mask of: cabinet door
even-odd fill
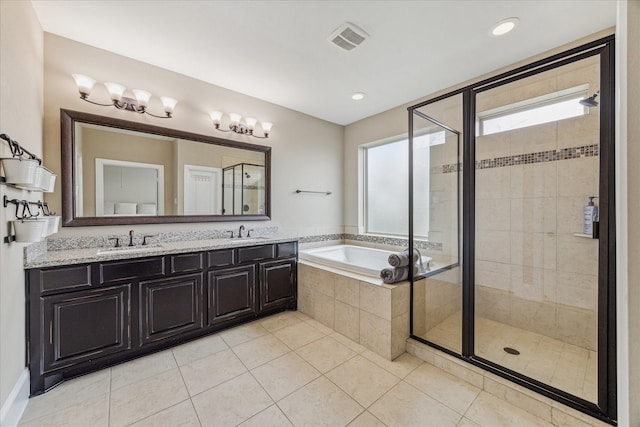
[[[295,259],[260,263],[260,311],[288,305],[295,306],[295,302],[297,297],[297,266]]]
[[[252,317],[255,313],[255,265],[211,271],[210,270],[208,278],[208,317],[209,325],[216,325],[230,321],[246,317]]]
[[[131,349],[130,322],[131,318],[130,303],[130,293],[131,285],[127,284],[96,290],[82,291],[55,296],[41,298],[41,305],[43,312],[44,372],[92,359]]]
[[[192,274],[176,277],[144,281],[140,282],[140,341],[142,345],[187,332],[203,328],[203,305],[202,274]]]

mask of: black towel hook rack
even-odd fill
[[[6,134],[0,134],[0,139],[1,139],[7,142],[10,148],[13,157],[21,158],[26,155],[30,159],[37,160],[40,166],[42,164],[42,160],[34,154],[25,149],[21,147],[19,143]]]
[[[333,193],[330,191],[316,191],[302,190],[298,189],[295,191],[297,194],[302,193],[310,193],[321,194],[330,195]]]

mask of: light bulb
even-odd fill
[[[96,82],[95,80],[87,76],[79,74],[72,74],[78,89],[81,95],[89,96]]]
[[[257,121],[255,118],[251,117],[247,117],[245,120],[246,124],[248,129],[253,130],[257,122]]]
[[[119,84],[111,82],[106,82],[104,84],[108,91],[110,95],[112,101],[117,102],[119,102],[123,95],[126,88],[123,86]]]
[[[147,91],[138,89],[133,89],[132,91],[137,100],[139,106],[142,107],[146,107],[151,97],[151,93]]]
[[[262,121],[261,126],[265,135],[268,135],[272,127],[272,123],[268,122],[263,122]]]
[[[242,118],[240,114],[234,113],[230,113],[229,116],[230,116],[230,120],[232,125],[238,125],[241,119]]]
[[[178,101],[176,99],[169,97],[160,97],[161,101],[164,107],[164,110],[166,114],[170,116],[173,112],[176,105]]]
[[[222,113],[218,111],[214,111],[210,113],[211,120],[213,121],[214,125],[218,125],[221,123]]]

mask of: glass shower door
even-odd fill
[[[475,243],[475,355],[498,365],[591,402],[597,402],[598,320],[598,240],[593,237],[593,212],[584,210],[591,197],[599,197],[599,107],[579,102],[600,90],[599,57],[595,56],[543,72],[478,93],[476,98]]]
[[[452,123],[461,127],[462,96],[455,97],[414,110],[411,116],[410,139],[412,143],[412,186],[413,196],[410,205],[410,234],[414,249],[419,250],[428,269],[425,273],[414,277],[412,291],[412,316],[411,323],[412,335],[416,336],[449,351],[460,354],[462,341],[462,281],[460,257],[460,246],[461,148],[460,132],[443,123]]]

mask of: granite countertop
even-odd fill
[[[47,267],[116,260],[140,258],[154,256],[194,252],[261,245],[293,241],[298,241],[296,237],[277,235],[269,237],[225,238],[171,242],[165,243],[161,242],[150,244],[148,248],[138,245],[134,248],[139,249],[145,248],[146,250],[127,252],[128,246],[122,246],[123,252],[115,251],[99,255],[97,252],[108,248],[102,247],[48,251],[41,255],[24,263],[24,269]]]

